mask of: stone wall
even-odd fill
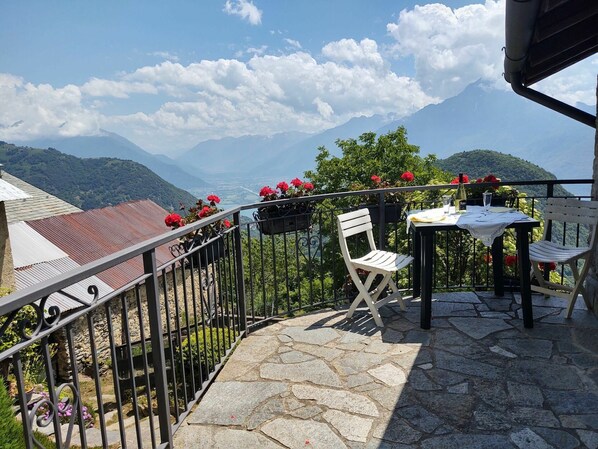
[[[189,325],[194,323],[194,309],[199,322],[201,315],[200,301],[203,294],[205,305],[209,298],[213,308],[218,294],[217,283],[213,281],[216,275],[213,269],[199,271],[186,269],[184,274],[179,266],[175,271],[175,281],[171,272],[166,274],[169,323],[172,330],[176,329],[177,319],[185,326],[189,315]],[[129,341],[133,343],[141,341],[142,331],[145,339],[150,339],[149,323],[145,285],[141,284],[138,288],[133,288],[113,299],[109,303],[110,313],[109,317],[115,346],[127,344],[125,321],[128,328]],[[100,372],[104,373],[113,366],[110,344],[108,320],[105,306],[101,306],[92,313],[97,360],[100,365]],[[73,338],[79,372],[89,374],[93,373],[90,339],[87,317],[83,317],[73,322]],[[66,341],[66,332],[64,329],[54,335],[58,345],[56,354],[58,375],[59,379],[69,379],[71,375],[70,355]],[[159,277],[161,312],[164,333],[167,329],[167,310],[164,298],[163,278]],[[193,305],[193,292],[195,291],[196,301]],[[141,321],[139,318],[139,303],[141,311]],[[125,317],[125,305],[128,312]]]

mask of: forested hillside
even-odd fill
[[[455,175],[461,172],[467,174],[471,180],[493,174],[505,182],[515,181],[556,179],[555,175],[532,163],[517,157],[490,150],[473,150],[455,154],[445,159],[436,161],[438,167]],[[543,184],[538,186],[516,186],[517,189],[528,194],[528,196],[546,196],[546,188]],[[554,192],[554,196],[571,196],[569,192],[559,185],[557,185]]]
[[[150,199],[166,209],[178,209],[179,203],[189,205],[194,204],[196,200],[191,194],[168,183],[144,166],[136,162],[110,158],[83,159],[62,153],[54,149],[41,149],[17,146],[0,141],[0,163],[4,164],[4,169],[15,176],[84,210],[114,205],[127,201],[143,199]]]

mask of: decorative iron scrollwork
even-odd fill
[[[297,248],[299,253],[309,262],[311,262],[319,256],[320,252],[321,236],[318,234],[309,234],[306,236],[302,236],[297,239]]]
[[[7,330],[14,322],[17,328],[22,342],[28,341],[43,331],[57,326],[62,316],[62,312],[58,306],[55,305],[45,308],[50,295],[46,295],[38,302],[31,303],[9,313],[0,327],[0,339],[4,336]],[[89,301],[84,301],[62,290],[58,290],[55,294],[59,294],[69,298],[85,306],[89,306]],[[99,293],[99,288],[95,285],[90,285],[86,291],[92,296],[92,302],[98,301]],[[36,317],[32,319],[31,314],[22,314],[19,317],[19,312],[26,310],[28,308],[32,309]]]
[[[85,427],[85,421],[84,417],[79,416],[79,405],[80,399],[79,392],[72,383],[64,383],[57,387],[55,391],[55,396],[57,399],[57,403],[53,402],[48,394],[44,394],[42,398],[34,404],[29,413],[28,417],[32,428],[34,423],[40,428],[47,427],[52,424],[55,419],[59,422],[59,432],[55,435],[57,439],[61,437],[61,443],[60,447],[70,447],[72,437],[75,426],[78,422]],[[60,418],[68,417],[68,426],[63,440],[62,438],[60,424]],[[32,438],[35,446],[44,449],[44,445],[36,439],[34,432]],[[62,393],[65,388],[71,389],[71,395],[63,395]]]

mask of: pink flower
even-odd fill
[[[231,223],[228,219],[224,219],[223,221],[223,225],[227,228],[230,228],[231,227]]]
[[[306,182],[303,184],[303,188],[307,191],[310,191],[314,190],[314,185],[310,182]]]
[[[301,186],[304,183],[298,178],[293,178],[295,179],[291,180],[291,185],[292,185],[297,188]]]
[[[264,197],[275,194],[276,192],[268,186],[263,186],[259,193],[260,197]]]
[[[284,181],[282,181],[277,184],[277,187],[283,194],[289,189],[289,185]]]
[[[371,179],[375,184],[379,184],[381,182],[381,178],[380,177],[376,175],[373,175],[372,174]]]
[[[212,195],[207,196],[207,200],[210,202],[216,203],[216,204],[221,202],[220,198],[216,195],[212,194]]]
[[[401,179],[407,182],[411,182],[414,180],[414,176],[412,172],[408,171],[406,171],[401,175]]]

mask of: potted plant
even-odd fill
[[[311,226],[311,218],[313,211],[313,205],[307,202],[299,202],[297,203],[292,203],[259,207],[254,215],[261,232],[267,235],[271,235],[307,229]],[[290,185],[283,181],[279,182],[274,190],[270,186],[265,186],[259,191],[263,202],[285,199],[296,198],[312,195],[314,191],[314,185],[310,182],[305,182],[295,177],[290,183]]]
[[[171,213],[165,217],[165,224],[173,230],[208,217],[213,215],[221,211],[217,206],[220,202],[220,198],[214,194],[207,196],[206,201],[199,199],[196,204],[188,209],[182,204],[179,210],[183,211],[183,215],[176,213]],[[223,219],[209,225],[185,236],[175,245],[170,248],[173,255],[177,256],[181,254],[190,252],[192,249],[200,246],[217,236],[224,233],[232,225],[228,219]],[[190,259],[196,268],[200,263],[204,266],[213,262],[226,254],[224,239],[220,238],[202,248],[198,251],[194,252]]]
[[[513,207],[518,196],[519,192],[514,188],[510,186],[500,186],[501,179],[492,174],[487,175],[470,181],[468,176],[464,174],[464,182],[466,183],[467,199],[467,204],[470,205],[482,206],[483,202],[482,195],[485,191],[489,191],[493,193],[491,205],[494,206],[502,206]],[[458,184],[458,178],[454,178],[451,182],[451,184]],[[482,183],[489,184],[487,183],[493,184],[490,186],[481,186]]]
[[[404,215],[405,207],[409,200],[405,192],[388,192],[384,194],[384,223],[395,223],[404,220]],[[369,188],[376,189],[396,187],[401,187],[414,184],[415,177],[411,171],[404,171],[399,180],[395,182],[391,182],[387,180],[383,180],[380,176],[374,174],[370,178],[372,182]],[[379,199],[377,195],[373,195],[368,198],[368,206],[372,223],[377,224],[380,222],[380,218]],[[362,190],[361,186],[352,186],[357,190]]]

